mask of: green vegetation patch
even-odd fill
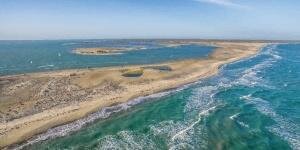
[[[170,66],[164,65],[160,65],[162,66],[147,66],[142,68],[147,69],[151,69],[163,71],[172,71],[172,68]]]
[[[138,68],[140,69],[131,69],[125,70],[123,74],[122,75],[122,76],[127,77],[139,77],[143,75],[143,68]]]

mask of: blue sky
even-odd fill
[[[120,38],[197,38],[242,39],[283,39],[300,40],[300,0],[0,0],[0,39],[63,39]]]

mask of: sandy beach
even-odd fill
[[[103,68],[81,69],[67,70],[26,74],[20,75],[4,76],[0,77],[0,139],[0,148],[4,148],[11,145],[22,142],[36,134],[44,132],[48,129],[57,126],[76,120],[83,117],[104,107],[110,106],[125,102],[138,97],[148,95],[173,88],[205,78],[216,74],[221,65],[239,60],[256,54],[266,43],[262,42],[232,41],[205,41],[199,42],[195,41],[191,42],[185,41],[178,43],[169,43],[173,45],[184,44],[202,44],[211,45],[217,47],[214,51],[208,58],[188,60],[184,60],[159,64]],[[135,77],[129,77],[124,74],[139,74]]]

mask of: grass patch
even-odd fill
[[[143,68],[139,68],[137,69],[129,69],[124,71],[122,75],[122,76],[127,77],[139,77],[143,75]]]
[[[163,66],[148,66],[143,68],[146,69],[152,69],[162,71],[172,71],[172,68],[171,67],[166,65],[161,65]]]

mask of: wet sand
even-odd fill
[[[193,41],[193,44],[201,44],[212,45],[217,47],[214,51],[208,58],[178,61],[160,64],[102,68],[56,71],[52,72],[32,73],[28,74],[0,77],[0,118],[0,147],[4,147],[21,142],[39,133],[44,132],[50,128],[76,120],[83,117],[104,107],[110,106],[126,102],[137,97],[148,95],[173,88],[205,78],[216,74],[221,65],[254,55],[266,44],[266,43],[241,41],[237,42],[231,41],[213,41],[197,42]],[[123,76],[124,72],[143,68],[142,75],[137,77],[129,77]],[[168,70],[159,70],[160,66],[165,66],[161,68],[168,68]]]

